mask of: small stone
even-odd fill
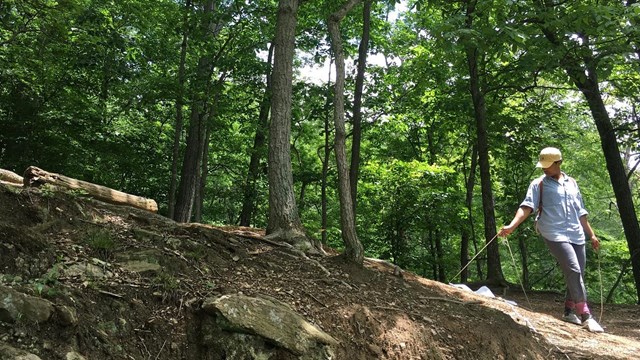
[[[74,310],[66,306],[62,305],[63,306],[57,306],[56,309],[57,314],[61,324],[65,326],[69,326],[77,324],[78,321],[77,316]]]
[[[86,360],[83,356],[74,351],[67,353],[65,359],[68,360]]]

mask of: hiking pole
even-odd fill
[[[467,263],[452,279],[454,279],[458,277],[475,259],[478,255],[479,256],[490,243],[497,238],[498,234],[496,234],[493,238],[486,243],[484,247],[477,252]]]
[[[601,268],[601,264],[600,247],[596,252],[598,268],[599,279],[600,289],[600,312],[598,322],[601,323],[604,309],[603,287],[602,274]]]
[[[512,263],[517,274],[521,288],[529,306],[529,309],[533,309],[533,308],[526,292],[524,286],[520,273],[519,269],[516,263],[515,258],[511,249],[507,238],[505,238],[504,241],[509,251],[512,261]]]

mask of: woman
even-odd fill
[[[546,147],[540,152],[539,160],[536,166],[543,169],[544,175],[531,182],[524,200],[520,205],[512,221],[501,229],[497,235],[504,237],[512,233],[532,212],[536,212],[536,229],[542,236],[548,248],[557,261],[563,273],[567,290],[563,320],[583,326],[592,332],[604,332],[602,328],[591,315],[587,303],[587,294],[584,282],[584,273],[586,261],[585,240],[585,232],[596,252],[599,248],[599,241],[589,223],[580,191],[575,180],[561,171],[562,157],[560,150],[552,147]]]

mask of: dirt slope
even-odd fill
[[[109,205],[77,195],[46,189],[23,189],[0,184],[0,284],[73,310],[76,318],[72,325],[55,317],[50,321],[34,325],[22,321],[0,322],[0,345],[23,350],[45,359],[66,359],[71,352],[87,359],[212,359],[198,350],[197,318],[199,306],[205,298],[224,294],[267,295],[289,304],[299,313],[339,341],[336,359],[631,359],[640,357],[640,309],[636,306],[605,305],[601,323],[606,329],[606,334],[591,334],[577,326],[561,322],[556,316],[562,305],[559,295],[528,293],[528,302],[521,294],[507,293],[504,297],[522,306],[513,306],[503,300],[484,297],[407,273],[396,276],[393,268],[384,263],[367,260],[364,268],[347,265],[336,255],[307,257],[281,244],[264,241],[259,230],[244,228],[218,228],[202,225],[180,225],[158,215],[127,207]]]

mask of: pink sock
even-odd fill
[[[575,303],[571,300],[566,300],[565,303],[565,308],[568,309],[575,309]]]
[[[576,314],[580,315],[585,314],[590,314],[590,311],[586,302],[575,303]]]

